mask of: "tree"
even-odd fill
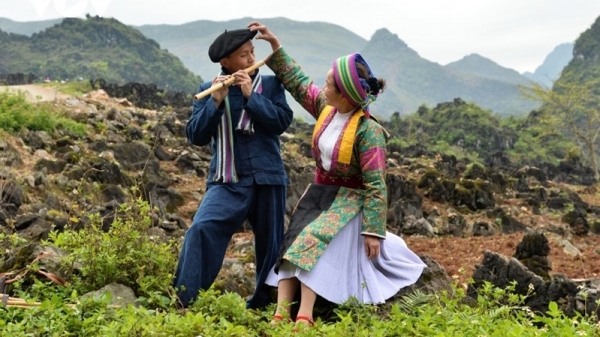
[[[588,154],[596,182],[600,177],[597,159],[597,143],[600,132],[600,78],[593,79],[565,80],[556,80],[551,90],[537,83],[527,86],[520,87],[523,94],[527,97],[542,103],[541,111],[546,122],[553,126],[566,132],[569,136],[574,137],[581,150],[581,154]],[[562,78],[568,78],[575,79],[571,76],[563,76]]]

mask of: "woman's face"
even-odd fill
[[[322,89],[325,95],[326,100],[327,104],[335,107],[340,108],[342,101],[343,95],[337,89],[335,85],[335,81],[333,75],[333,69],[330,69],[326,77],[326,82]]]

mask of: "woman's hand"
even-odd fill
[[[380,252],[380,240],[382,240],[378,237],[366,235],[364,237],[364,243],[365,249],[367,256],[368,260],[376,257],[379,256]]]
[[[276,51],[280,46],[280,44],[277,38],[267,27],[256,21],[254,21],[249,24],[248,23],[248,28],[252,31],[257,31],[261,33],[254,38],[258,39],[262,39],[270,43],[273,51]]]

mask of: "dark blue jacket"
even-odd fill
[[[231,109],[232,123],[234,130],[234,146],[235,166],[240,185],[248,186],[255,182],[260,185],[288,185],[289,181],[284,168],[280,152],[280,141],[279,137],[291,124],[293,117],[293,112],[287,103],[283,86],[273,75],[262,75],[262,94],[253,92],[249,99],[245,99],[239,86],[230,86],[228,97]],[[186,134],[189,141],[195,145],[202,146],[210,143],[216,135],[218,126],[225,111],[224,102],[218,109],[210,95],[202,99],[194,101],[192,114],[186,126]],[[253,117],[255,134],[251,135],[245,135],[235,129],[240,117],[242,106]],[[212,142],[213,153],[207,185],[219,183],[213,180],[216,168],[216,142]],[[198,93],[211,87],[211,82],[206,82],[200,85]]]

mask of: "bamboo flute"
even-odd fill
[[[230,78],[223,82],[216,84],[205,90],[199,93],[194,96],[194,99],[197,100],[201,99],[224,87],[231,85],[235,80],[235,76],[231,76]],[[243,70],[247,73],[250,73],[265,64],[265,60],[262,60]]]

